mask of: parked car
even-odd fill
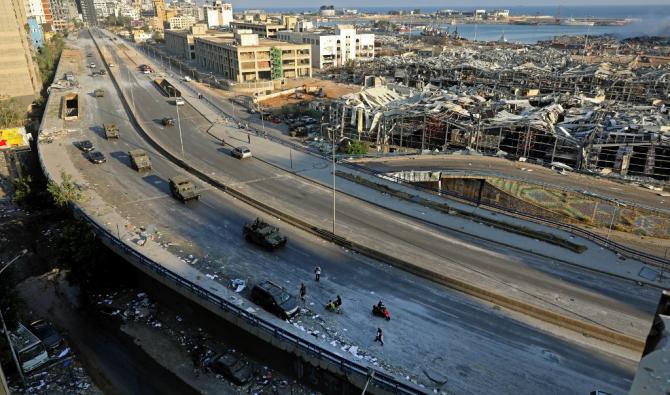
[[[91,151],[93,152],[89,152],[87,156],[89,161],[93,163],[98,164],[105,163],[106,159],[103,153],[99,151]]]
[[[231,151],[231,155],[236,158],[241,159],[251,158],[252,154],[249,148],[242,146],[241,147],[237,147],[235,148]]]
[[[85,152],[89,152],[94,150],[94,147],[91,141],[87,140],[82,140],[84,141],[79,141],[77,144],[78,148]]]
[[[210,368],[215,372],[222,375],[235,384],[239,385],[243,385],[249,382],[253,377],[253,371],[250,365],[243,358],[231,353],[222,353],[224,354],[219,354],[214,357],[211,363]]]
[[[63,340],[51,323],[45,320],[37,320],[30,324],[30,328],[31,332],[37,336],[48,349],[54,349],[61,345]]]
[[[90,63],[89,67],[92,68],[96,68],[96,65],[94,63]]]
[[[292,317],[298,313],[299,307],[295,297],[287,292],[285,289],[269,281],[264,281],[255,285],[252,290],[251,295],[252,301],[267,310],[283,319],[287,319]]]
[[[174,126],[175,122],[174,118],[168,117],[164,117],[166,118],[162,118],[161,123],[164,126]]]
[[[185,105],[185,101],[181,98],[175,98],[174,100],[174,104],[178,106]]]
[[[109,67],[111,68],[115,67],[114,63],[109,63]]]
[[[188,76],[184,76],[183,80],[186,82],[190,82],[191,80],[192,79]]]
[[[106,75],[106,70],[102,69],[99,71],[100,75]]]

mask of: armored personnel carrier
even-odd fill
[[[118,127],[114,124],[103,124],[104,132],[105,130],[105,135],[106,139],[118,139],[119,137],[119,132]]]
[[[187,178],[180,175],[170,177],[169,181],[170,189],[173,196],[180,201],[185,202],[199,199],[200,195],[196,190],[192,182]]]
[[[131,160],[132,167],[139,172],[145,171],[146,170],[150,170],[152,166],[151,161],[148,155],[144,150],[139,149],[135,149],[128,152]]]
[[[287,238],[281,234],[278,228],[269,224],[258,218],[252,223],[245,224],[243,231],[245,237],[247,241],[253,242],[267,249],[271,250],[285,245],[287,241]]]

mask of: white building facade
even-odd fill
[[[217,0],[211,5],[205,5],[203,8],[203,12],[204,20],[207,22],[208,28],[219,27],[228,27],[233,19],[233,11],[232,4],[228,3],[223,3],[219,0]]]
[[[45,13],[42,4],[41,0],[26,0],[25,4],[26,10],[26,14],[27,18],[33,17],[38,24],[42,24],[47,23]]]
[[[370,59],[374,58],[374,44],[375,38],[374,34],[358,34],[353,26],[343,25],[339,25],[334,33],[322,31],[295,32],[287,31],[280,31],[277,36],[279,40],[295,43],[310,44],[312,55],[312,66],[321,69],[338,66],[342,66],[355,59],[367,58]]]

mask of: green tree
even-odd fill
[[[17,127],[24,125],[27,113],[27,108],[23,107],[17,100],[13,98],[11,99],[0,97],[0,128]]]
[[[352,154],[356,155],[357,154],[359,155],[368,153],[368,147],[366,143],[361,141],[356,141],[352,140],[348,146],[346,148],[345,152],[348,154]]]
[[[70,204],[80,202],[83,198],[83,193],[73,181],[72,176],[61,170],[61,182],[57,183],[50,180],[47,186],[47,190],[51,195],[56,205],[64,207]]]

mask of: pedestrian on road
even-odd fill
[[[221,145],[225,145],[225,140],[223,136],[221,138]]]
[[[383,338],[383,333],[381,328],[378,328],[377,331],[375,339],[375,342],[379,341],[383,347],[384,343]]]
[[[250,144],[250,134],[248,134],[248,144]]]
[[[304,304],[306,300],[306,287],[303,282],[301,282],[300,291],[300,299],[301,299]]]
[[[320,281],[321,269],[319,266],[316,266],[314,270],[315,276],[315,281],[319,282]]]

